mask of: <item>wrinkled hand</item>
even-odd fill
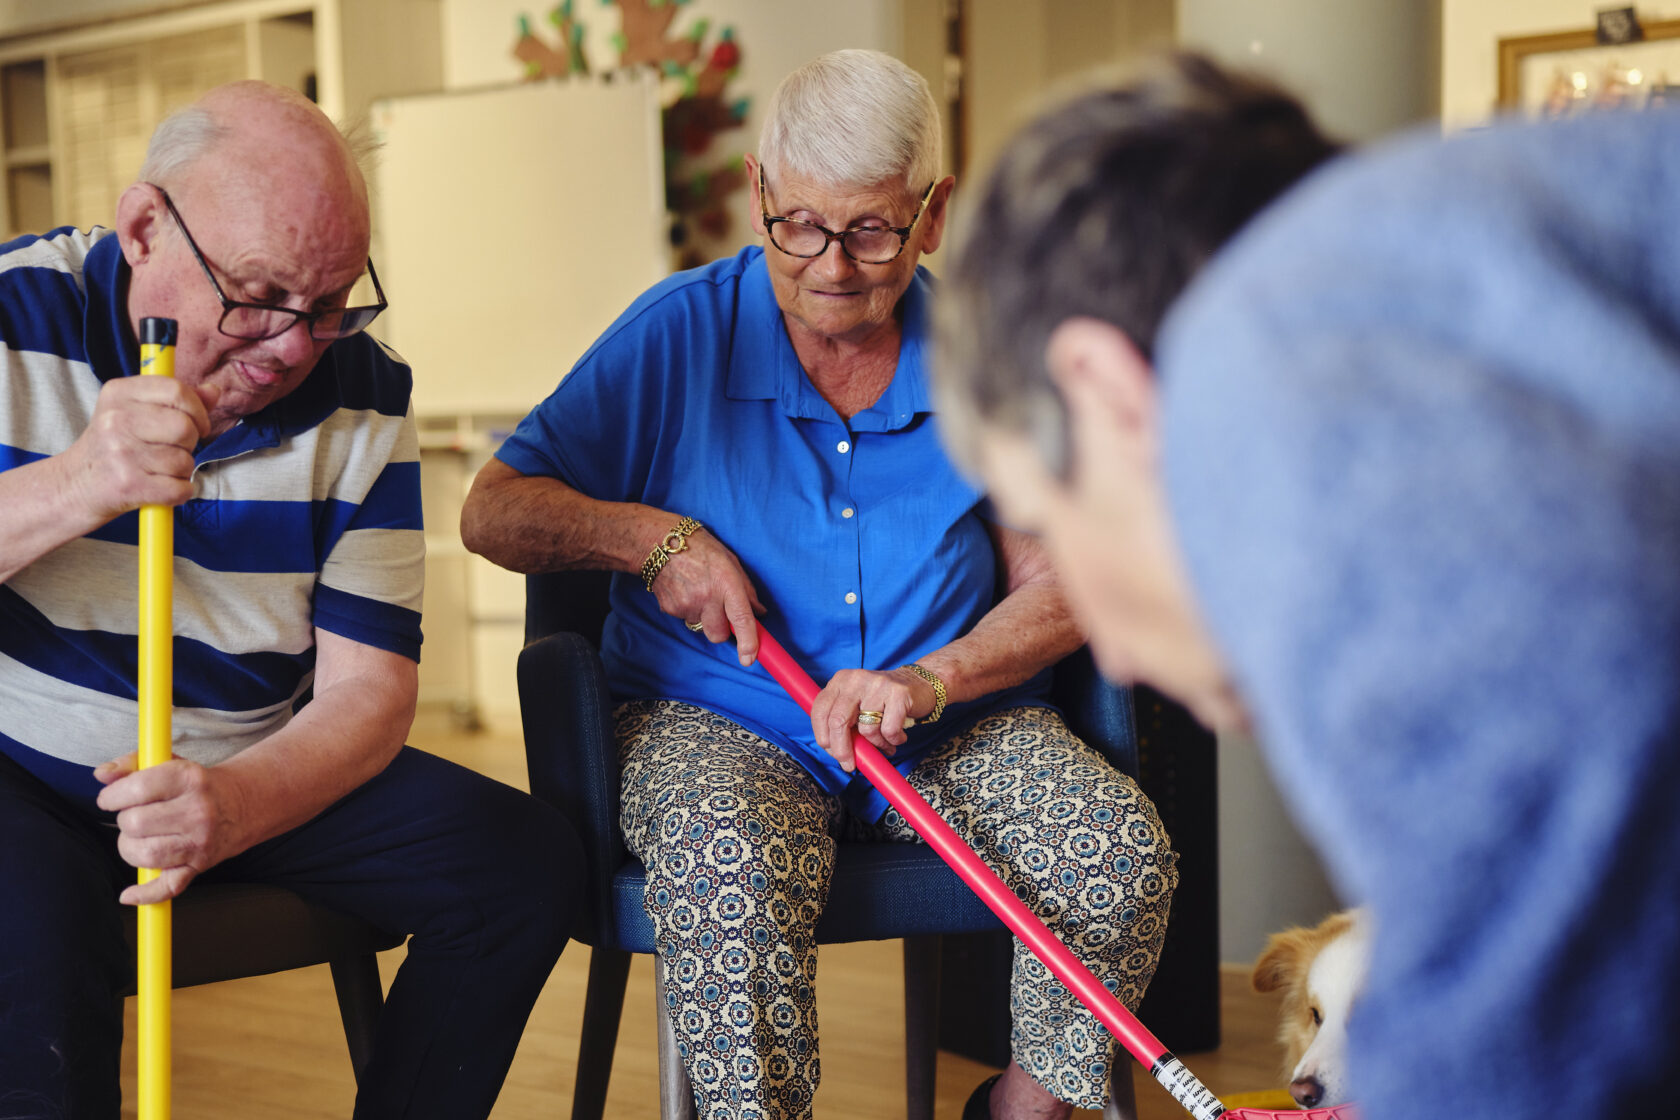
[[[137,756],[132,753],[96,767],[93,776],[105,786],[96,799],[99,808],[117,813],[119,855],[131,866],[155,868],[161,873],[149,883],[129,885],[119,896],[119,902],[134,905],[159,902],[179,895],[197,875],[247,847],[237,823],[246,817],[239,809],[237,784],[228,775],[180,758],[139,771]]]
[[[60,456],[71,500],[99,525],[145,504],[176,506],[192,498],[193,449],[211,430],[208,412],[220,395],[213,385],[196,390],[170,377],[134,376],[114,379],[102,386],[90,424]]]
[[[931,685],[905,668],[885,672],[854,669],[837,672],[812,702],[810,715],[817,744],[834,757],[848,774],[855,769],[852,734],[856,730],[889,757],[906,741],[905,723],[933,711],[934,697]],[[881,712],[882,718],[879,724],[857,722],[859,711]]]
[[[741,666],[749,666],[756,660],[758,645],[756,616],[766,611],[736,555],[703,528],[687,538],[688,547],[669,559],[654,580],[652,589],[662,611],[686,624],[696,622],[703,623],[704,638],[715,644],[735,637]]]

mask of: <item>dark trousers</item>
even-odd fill
[[[202,880],[275,883],[397,933],[410,934],[406,958],[390,988],[354,1114],[360,1120],[435,1117],[456,1120],[489,1115],[532,1006],[570,933],[583,860],[577,835],[560,813],[513,788],[421,751],[406,747],[386,770],[306,824],[216,866]],[[0,755],[0,1116],[8,1120],[114,1120],[119,1115],[122,992],[135,970],[120,931],[116,895],[136,874],[115,853],[116,830],[103,813],[73,803]]]

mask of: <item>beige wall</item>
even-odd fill
[[[1150,46],[1170,44],[1174,31],[1174,4],[1167,0],[966,0],[969,69],[965,77],[969,103],[969,177],[987,165],[1006,139],[1042,100],[1062,85],[1095,68],[1126,62]]]
[[[322,60],[323,79],[334,70],[341,71],[340,109],[336,111],[349,121],[365,114],[376,99],[438,90],[442,82],[440,27],[441,0],[338,0],[337,5],[323,5],[316,11],[317,38],[324,43],[335,43],[342,56],[342,67],[334,67]],[[337,25],[330,34],[322,24],[336,17]],[[329,108],[323,91],[322,108]]]
[[[1345,138],[1363,141],[1435,116],[1438,93],[1439,9],[1433,0],[1177,0],[1180,41],[1231,63],[1264,71],[1300,95],[1329,130]],[[1273,781],[1261,750],[1247,736],[1223,735],[1219,752],[1220,956],[1228,962],[1254,959],[1270,933],[1291,925],[1311,925],[1341,904],[1316,856],[1303,839]]]
[[[1180,41],[1231,63],[1266,71],[1302,97],[1329,131],[1348,140],[1367,140],[1406,125],[1435,118],[1438,104],[1439,0],[1186,0],[1177,0]]]
[[[1492,113],[1497,93],[1497,51],[1500,38],[1592,28],[1597,5],[1577,0],[1443,0],[1442,118],[1448,130],[1484,123]],[[1648,0],[1637,5],[1639,16],[1644,22],[1680,18],[1680,0]]]

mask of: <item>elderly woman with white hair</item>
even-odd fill
[[[1070,733],[1047,699],[1047,668],[1083,642],[1039,544],[991,519],[987,503],[942,452],[926,383],[930,279],[917,260],[941,244],[954,179],[941,175],[939,114],[922,78],[890,56],[853,49],[818,58],[786,78],[771,100],[757,158],[748,157],[752,224],[762,243],[654,286],[615,322],[479,473],[462,518],[470,549],[519,572],[601,567],[615,571],[602,653],[618,707],[624,837],[649,870],[646,898],[683,1055],[703,1118],[809,1117],[818,1080],[814,934],[841,834],[917,842],[914,832],[854,770],[850,735],[860,730],[1128,1004],[1137,1004],[1155,968],[1177,870],[1155,810],[1132,782]],[[1059,1116],[1104,1105],[1113,1050],[1105,1031],[1018,945],[1012,982],[1013,1062],[972,1097],[967,1116]],[[807,719],[755,662],[758,616],[825,685]]]

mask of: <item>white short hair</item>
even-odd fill
[[[174,112],[158,124],[150,140],[144,162],[139,173],[139,180],[167,187],[189,166],[213,150],[230,135],[231,129],[209,110],[194,102]],[[366,116],[355,119],[348,127],[338,126],[339,133],[351,158],[366,179],[371,174],[383,146]]]
[[[193,103],[172,113],[159,124],[151,137],[144,162],[138,175],[141,181],[166,186],[185,168],[215,148],[228,134],[229,130],[213,113]]]
[[[759,158],[769,169],[792,172],[827,184],[862,186],[901,176],[911,193],[920,194],[938,176],[941,164],[941,125],[938,107],[923,77],[898,59],[878,51],[849,48],[820,56],[787,76],[772,95],[760,135]]]

